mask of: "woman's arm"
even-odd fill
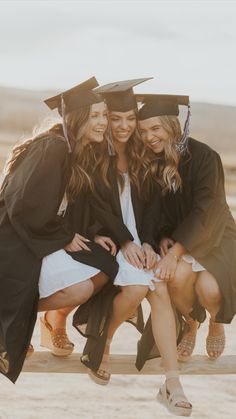
[[[213,246],[220,241],[224,231],[227,220],[227,207],[225,199],[224,184],[224,175],[221,161],[219,155],[212,150],[208,149],[201,157],[201,161],[197,156],[192,155],[194,160],[193,181],[193,202],[191,211],[189,213],[173,232],[171,236],[175,242],[180,242],[187,252],[197,256],[206,252],[205,246]]]

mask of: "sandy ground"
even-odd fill
[[[162,376],[113,376],[109,385],[105,387],[99,386],[92,382],[88,376],[71,374],[36,374],[22,373],[15,386],[4,377],[0,375],[0,419],[83,419],[93,419],[97,418],[108,419],[132,419],[137,418],[148,419],[173,417],[160,405],[155,400],[156,393],[163,380]],[[228,419],[236,418],[235,404],[236,398],[236,376],[198,376],[182,377],[186,392],[194,407],[192,417],[200,419]],[[135,353],[138,334],[132,326],[127,324],[122,326],[115,336],[112,346],[112,353]],[[227,343],[225,354],[236,354],[236,318],[231,325],[226,325]],[[195,353],[205,354],[205,339],[207,331],[207,322],[199,330]],[[69,334],[76,344],[77,350],[81,352],[84,341],[73,328],[69,326]],[[37,323],[33,339],[34,346],[38,350],[39,334]]]

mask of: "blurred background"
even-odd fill
[[[189,95],[192,102],[191,135],[213,147],[221,154],[225,170],[227,199],[236,218],[236,36],[236,2],[228,0],[118,0],[79,0],[75,1],[29,0],[0,0],[0,172],[13,144],[30,136],[34,128],[40,126],[51,114],[43,103],[44,99],[55,93],[68,89],[95,74],[100,84],[118,80],[153,76],[154,79],[138,87],[135,92],[151,92]],[[14,403],[12,398],[13,386],[1,376],[0,387],[1,419],[24,418],[77,418],[121,418],[132,419],[141,415],[146,419],[170,417],[163,408],[156,405],[155,396],[161,377],[115,377],[106,391],[97,387],[85,376],[23,374],[14,388]],[[183,379],[194,407],[193,418],[232,418],[236,394],[234,379],[227,376],[221,378],[220,385],[218,376],[204,378],[191,376]],[[121,328],[114,340],[114,352],[135,352],[137,336],[127,325]],[[226,326],[228,342],[226,353],[236,354],[236,339],[230,326]],[[206,323],[199,333],[197,353],[205,353],[205,337],[208,329]],[[39,341],[38,330],[36,326],[33,343],[37,347]],[[70,330],[76,344],[79,338],[82,350],[84,342]]]
[[[88,0],[84,1],[36,0],[0,0],[0,170],[2,170],[7,156],[13,144],[31,135],[33,127],[40,125],[45,118],[51,115],[42,101],[50,95],[67,89],[95,74],[100,84],[118,80],[152,76],[154,79],[138,87],[137,92],[152,92],[190,95],[192,105],[191,136],[206,142],[221,153],[225,169],[228,201],[236,216],[236,62],[235,46],[236,42],[236,2],[228,0],[221,1],[207,0],[118,0]]]

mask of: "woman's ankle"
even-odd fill
[[[66,323],[67,315],[66,315],[58,310],[51,310],[53,311],[49,311],[45,312],[45,320],[54,328],[64,328],[66,327]]]

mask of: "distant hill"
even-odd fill
[[[11,88],[0,87],[0,143],[4,136],[6,142],[8,135],[11,143],[13,136],[16,140],[23,135],[29,135],[35,125],[37,125],[42,121],[44,117],[49,117],[53,114],[47,108],[43,102],[44,99],[56,93],[53,91],[34,91]],[[205,141],[211,146],[221,153],[226,154],[236,153],[236,107],[210,104],[206,103],[192,103],[191,127],[190,132],[192,136],[200,140]]]
[[[54,95],[56,91],[34,91],[11,88],[0,87],[0,172],[3,167],[7,156],[13,144],[22,139],[30,136],[34,127],[40,125],[45,118],[51,118],[57,114],[49,110],[43,102],[44,99]],[[227,194],[236,197],[236,107],[210,104],[206,103],[193,103],[190,127],[190,135],[200,140],[205,142],[215,149],[222,155],[226,173],[226,186]],[[185,109],[181,109],[181,121],[186,114]],[[235,197],[232,206],[236,210]]]

